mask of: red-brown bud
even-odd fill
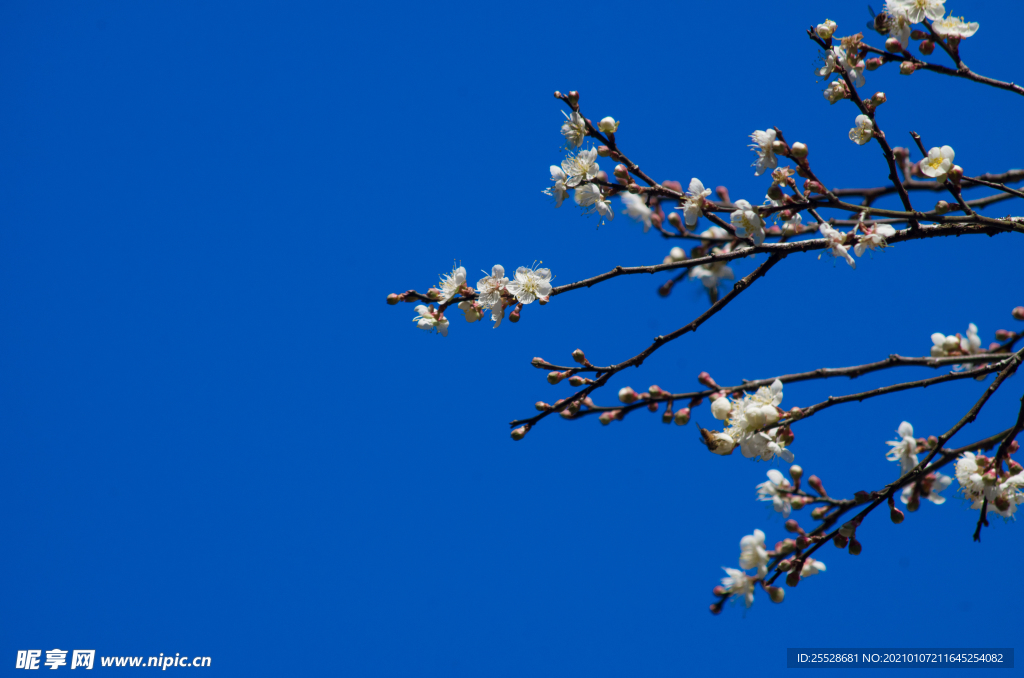
[[[1018,306],[1013,309],[1011,313],[1013,318],[1017,320],[1024,320],[1024,306]]]
[[[919,46],[920,52],[924,55],[929,55],[933,53],[935,46],[934,42],[930,40],[926,40],[921,42]]]
[[[800,577],[799,569],[795,569],[790,571],[786,578],[786,584],[791,587],[796,587],[799,583],[801,578]]]
[[[717,389],[720,388],[711,376],[706,372],[702,372],[698,375],[697,379],[701,384],[706,386],[709,388]]]
[[[808,484],[817,492],[823,497],[827,497],[828,495],[824,488],[820,479],[815,475],[811,475],[808,479]]]

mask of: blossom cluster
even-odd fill
[[[781,587],[767,586],[763,583],[768,573],[768,565],[772,558],[785,555],[795,549],[795,541],[788,539],[775,545],[775,550],[768,550],[765,543],[766,534],[761,530],[756,528],[752,534],[744,536],[740,542],[739,568],[722,567],[726,574],[721,580],[721,585],[715,588],[713,593],[720,597],[738,599],[748,608],[753,604],[755,587],[760,582],[773,602],[780,603],[784,600],[784,591]],[[799,570],[791,570],[790,578],[801,579],[826,571],[825,563],[806,556],[795,564],[792,560],[786,561],[790,569],[795,565],[799,565]],[[720,606],[712,605],[712,612],[720,611]],[[754,574],[750,574],[748,570],[755,570]]]
[[[938,357],[975,354],[981,352],[981,342],[977,326],[973,323],[969,323],[965,337],[959,334],[953,335],[944,335],[938,332],[932,334],[931,339],[933,344],[930,349],[931,357]]]
[[[499,326],[508,307],[516,306],[510,319],[515,322],[522,306],[539,300],[541,304],[546,303],[553,289],[551,283],[553,277],[549,269],[519,267],[511,280],[506,276],[504,266],[494,265],[490,274],[483,270],[484,276],[478,280],[475,290],[467,284],[467,273],[463,266],[454,267],[451,273],[441,276],[439,289],[432,288],[427,294],[441,303],[436,310],[432,304],[415,306],[417,316],[413,319],[418,328],[431,332],[435,331],[443,336],[447,335],[449,322],[444,313],[448,305],[458,296],[464,298],[456,305],[464,314],[466,320],[471,323],[479,320],[489,311],[495,328]],[[390,304],[393,296],[396,304],[401,295],[392,295],[389,299]]]
[[[1012,459],[1008,464],[1009,469],[1001,472],[993,458],[968,452],[961,456],[955,464],[955,474],[965,497],[972,502],[971,509],[979,509],[987,503],[987,510],[992,511],[1005,518],[1010,518],[1017,511],[1017,506],[1024,504],[1024,467]]]
[[[787,427],[766,428],[778,422],[783,411],[778,407],[783,398],[783,384],[777,379],[768,387],[761,387],[753,394],[746,393],[737,398],[719,397],[711,403],[712,416],[727,423],[724,432],[709,432],[705,441],[709,449],[716,454],[729,456],[738,445],[744,457],[768,461],[776,457],[792,463],[794,456],[785,446],[792,441],[792,436]]]

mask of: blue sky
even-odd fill
[[[1020,620],[1006,575],[1024,555],[1020,526],[995,520],[979,545],[969,540],[976,516],[956,496],[893,525],[879,512],[861,527],[862,556],[823,548],[828,571],[790,592],[785,603],[707,613],[723,565],[735,566],[740,537],[760,527],[772,544],[784,535],[781,518],[753,496],[769,465],[711,455],[698,444],[695,423],[713,423],[705,407],[687,427],[665,426],[644,411],[617,423],[546,421],[519,444],[509,440],[507,422],[570,392],[528,365],[534,355],[563,364],[578,346],[596,363],[618,362],[707,308],[699,289],[682,284],[665,300],[654,293],[665,277],[629,277],[568,294],[496,330],[455,317],[447,339],[415,330],[412,305],[386,306],[387,293],[426,288],[457,259],[470,271],[545,262],[562,284],[624,265],[659,263],[672,245],[621,216],[604,226],[540,195],[561,151],[561,106],[550,93],[577,89],[587,116],[619,118],[621,148],[655,178],[728,186],[733,197],[760,203],[768,181],[753,176],[747,134],[774,125],[810,147],[815,169],[830,186],[883,184],[886,172],[877,148],[851,145],[852,104],[827,105],[813,72],[818,52],[802,31],[829,16],[845,35],[871,18],[862,3],[800,1],[767,8],[763,3],[541,4],[148,3],[144,5],[5,3],[0,10],[0,348],[1,534],[6,544],[0,623],[4,667],[20,649],[95,648],[98,655],[211,655],[211,675],[437,676],[780,674],[788,647],[1008,647]],[[703,369],[722,383],[927,352],[931,332],[956,333],[975,321],[986,345],[1023,302],[1017,238],[1002,236],[901,244],[849,268],[811,255],[790,257],[723,314],[614,381],[599,403],[623,385],[690,391]],[[878,117],[893,143],[910,146],[913,129],[930,145],[950,144],[968,175],[1022,166],[1019,96],[928,73],[904,77],[889,68],[869,74],[863,93],[887,92]],[[944,432],[988,384],[970,381],[834,408],[796,427],[796,460],[837,496],[879,487],[896,476],[884,445],[905,418],[920,436]],[[1021,3],[948,1],[947,8],[982,24],[961,50],[968,66],[997,79],[1020,80],[1010,49],[1024,15]],[[911,369],[786,387],[787,407],[935,373]],[[1024,384],[1018,375],[952,443],[965,444],[1009,426]],[[988,209],[987,215],[1021,214],[1019,200]]]

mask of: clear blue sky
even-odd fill
[[[1024,527],[996,520],[979,545],[970,541],[975,515],[958,498],[922,509],[897,528],[879,513],[861,527],[862,556],[823,548],[828,571],[791,591],[785,603],[706,612],[723,565],[735,566],[741,536],[761,527],[772,544],[784,535],[781,518],[753,496],[769,465],[707,454],[694,427],[665,426],[643,411],[617,423],[547,421],[518,444],[509,439],[507,422],[572,391],[528,366],[533,355],[564,363],[578,346],[596,363],[616,362],[703,312],[707,301],[690,285],[663,300],[653,293],[664,277],[623,279],[567,295],[496,330],[455,319],[447,339],[415,330],[412,305],[385,306],[386,293],[427,287],[458,258],[470,272],[543,260],[561,284],[623,265],[659,263],[671,245],[622,217],[603,227],[540,195],[561,152],[559,90],[579,89],[585,114],[619,118],[621,147],[655,178],[728,185],[734,197],[761,202],[768,181],[753,176],[747,134],[774,124],[809,146],[817,171],[829,185],[878,185],[886,179],[878,148],[851,145],[852,104],[827,105],[812,71],[818,56],[803,29],[828,17],[847,35],[870,19],[864,2],[782,3],[413,4],[409,3],[4,3],[0,11],[0,502],[4,586],[0,592],[0,666],[11,671],[17,649],[94,648],[99,655],[211,655],[210,675],[474,676],[780,675],[788,646],[1013,646],[1021,619],[1012,576],[1024,553]],[[908,243],[861,261],[856,271],[810,255],[791,257],[720,317],[611,384],[689,390],[704,369],[721,382],[927,352],[932,332],[955,333],[975,321],[986,344],[1023,301],[1019,237]],[[951,144],[967,174],[1024,166],[1021,97],[926,73],[904,78],[891,68],[868,75],[865,92],[889,95],[878,116],[895,144],[909,145],[912,128],[930,145]],[[834,409],[796,427],[795,459],[838,496],[881,486],[896,476],[884,444],[906,418],[922,436],[947,430],[986,387],[972,380]],[[1024,79],[1014,48],[1024,15],[1020,2],[948,0],[947,7],[982,26],[962,47],[970,67],[1002,80]],[[912,370],[786,388],[787,407],[934,372]],[[1009,426],[1024,387],[1018,375],[953,442],[963,444]],[[987,210],[989,215],[1023,212],[1019,201]]]

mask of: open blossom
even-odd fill
[[[478,299],[479,303],[484,307],[492,310],[492,317],[494,313],[494,308],[502,304],[502,298],[501,293],[506,287],[509,281],[505,274],[503,266],[499,265],[494,265],[490,275],[486,275],[478,281],[477,285]]]
[[[622,212],[636,221],[644,225],[644,232],[648,231],[652,225],[651,217],[653,212],[645,203],[641,196],[626,192],[621,195],[623,205],[627,208]]]
[[[767,565],[769,559],[765,545],[765,535],[763,531],[755,529],[752,535],[743,536],[740,543],[741,553],[739,561],[740,567],[746,570],[757,568],[757,577],[762,578],[767,574]]]
[[[727,427],[722,435],[732,443],[732,447],[739,445],[742,453],[746,458],[758,458],[765,461],[778,457],[792,463],[793,454],[785,448],[785,443],[777,427],[761,432],[762,428],[775,424],[780,418],[778,406],[783,398],[783,386],[780,380],[775,380],[770,387],[760,387],[754,394],[744,394],[742,398],[719,398],[712,403],[712,415],[717,419],[726,421]]]
[[[856,263],[852,256],[848,253],[848,247],[843,244],[847,235],[834,229],[826,223],[822,223],[819,230],[829,243],[827,251],[834,257],[845,259],[852,268],[856,269]]]
[[[560,207],[564,199],[567,197],[566,182],[567,177],[560,167],[552,165],[550,168],[551,178],[553,182],[553,186],[543,190],[542,192],[555,198],[556,208]]]
[[[915,493],[916,486],[918,495],[925,498],[936,505],[942,505],[945,501],[945,497],[941,496],[939,493],[949,487],[952,482],[952,477],[939,473],[931,473],[918,483],[912,483],[903,488],[901,495],[901,500],[903,504],[909,504]]]
[[[709,290],[716,289],[721,280],[734,280],[734,273],[730,267],[724,262],[720,261],[693,267],[690,271],[689,278],[698,280]],[[720,248],[713,248],[711,253],[716,254],[721,253]]]
[[[940,333],[932,333],[931,338],[933,345],[930,350],[931,357],[941,357],[956,354],[970,355],[981,351],[981,341],[977,327],[974,323],[970,323],[965,336],[955,335],[944,335]]]
[[[925,17],[934,21],[942,18],[945,10],[944,5],[945,0],[901,0],[903,8],[905,9],[908,20],[912,23],[921,23]]]
[[[836,62],[845,69],[850,80],[854,86],[858,88],[863,86],[866,81],[863,73],[865,65],[863,60],[855,60],[843,46],[837,46],[832,49],[836,58]],[[856,55],[855,50],[852,54]]]
[[[750,236],[754,241],[756,245],[761,245],[765,237],[764,222],[759,213],[748,201],[742,199],[736,201],[734,205],[736,209],[731,213],[730,218],[732,225],[738,229],[743,231],[742,235]]]
[[[566,118],[566,122],[562,123],[561,132],[566,139],[567,145],[571,147],[577,147],[582,144],[587,134],[586,121],[576,110],[571,115],[567,115],[562,111]]]
[[[823,93],[825,98],[829,101],[830,104],[834,104],[846,98],[847,94],[845,83],[840,80],[834,80],[826,87]]]
[[[900,476],[904,475],[919,464],[916,454],[917,448],[917,442],[913,435],[913,427],[909,422],[903,421],[899,426],[897,430],[899,438],[897,441],[889,441],[885,443],[892,448],[886,453],[886,458],[891,461],[900,461]]]
[[[962,455],[955,464],[955,476],[965,497],[973,502],[971,508],[979,509],[987,503],[987,510],[992,511],[1005,518],[1012,517],[1019,505],[1024,505],[1024,471],[1012,475],[1005,472],[997,482],[987,481],[983,475],[985,471],[991,468],[991,459],[968,452]]]
[[[595,184],[585,184],[576,188],[574,192],[574,198],[577,204],[584,209],[585,213],[591,213],[596,212],[602,216],[606,217],[611,221],[614,217],[614,213],[612,209],[610,200],[606,199],[602,192],[600,187]]]
[[[894,228],[885,224],[879,224],[871,228],[865,228],[865,233],[857,236],[858,242],[854,249],[855,254],[859,257],[867,250],[883,249],[888,246],[886,238],[891,237],[896,233]]]
[[[979,23],[975,22],[965,22],[962,17],[954,17],[950,16],[933,22],[932,26],[938,36],[945,37],[951,37],[966,38],[975,34],[979,27]]]
[[[580,150],[576,155],[570,154],[561,162],[561,168],[568,177],[565,183],[565,187],[572,188],[584,182],[594,179],[599,171],[599,167],[596,162],[597,154],[597,148]]]
[[[802,218],[801,213],[795,213],[791,219],[783,222],[783,234],[789,236],[799,234],[803,231]]]
[[[800,574],[801,578],[808,577],[818,573],[826,571],[826,567],[824,563],[808,557],[803,564]]]
[[[791,492],[793,487],[789,481],[785,479],[781,472],[775,469],[770,469],[767,473],[769,480],[756,486],[759,501],[771,501],[776,512],[782,513],[784,517],[789,517],[791,510]]]
[[[460,266],[453,269],[452,273],[446,275],[441,277],[441,303],[447,303],[458,294],[462,287],[466,282],[466,271],[464,267]]]
[[[826,78],[831,75],[835,68],[836,64],[836,57],[834,51],[830,50],[825,56],[823,65],[819,68],[815,68],[819,77]]]
[[[746,607],[750,607],[753,602],[754,580],[741,570],[722,567],[728,576],[721,579],[722,584],[731,597],[742,597]]]
[[[508,291],[521,303],[528,304],[540,297],[547,297],[553,291],[550,282],[552,278],[550,270],[546,268],[532,269],[520,266],[516,271],[513,280],[507,284]]]
[[[752,165],[755,167],[755,176],[759,176],[764,173],[767,169],[774,169],[777,165],[777,160],[772,147],[773,144],[776,139],[776,132],[773,128],[766,131],[756,130],[749,136],[754,143],[749,146],[758,153],[758,160]]]
[[[886,16],[886,24],[890,37],[898,39],[903,49],[908,48],[911,31],[911,24],[915,22],[910,20],[906,6],[902,0],[887,0],[884,6],[884,12]]]
[[[954,149],[947,145],[940,148],[934,147],[930,149],[926,158],[921,161],[920,166],[921,172],[927,176],[934,178],[940,182],[946,181],[947,174],[952,168],[955,155]]]
[[[685,196],[684,203],[684,215],[686,226],[694,226],[703,214],[704,199],[711,193],[711,189],[706,189],[700,180],[696,178],[692,178]]]
[[[849,133],[849,138],[855,143],[859,145],[863,145],[869,142],[873,135],[874,125],[872,121],[867,115],[861,114],[856,117],[855,122],[856,127],[852,128]]]
[[[419,305],[414,308],[418,315],[412,320],[417,323],[418,328],[431,332],[435,330],[443,336],[446,336],[449,324],[448,319],[442,316],[438,318],[439,312],[434,310],[432,305]]]

